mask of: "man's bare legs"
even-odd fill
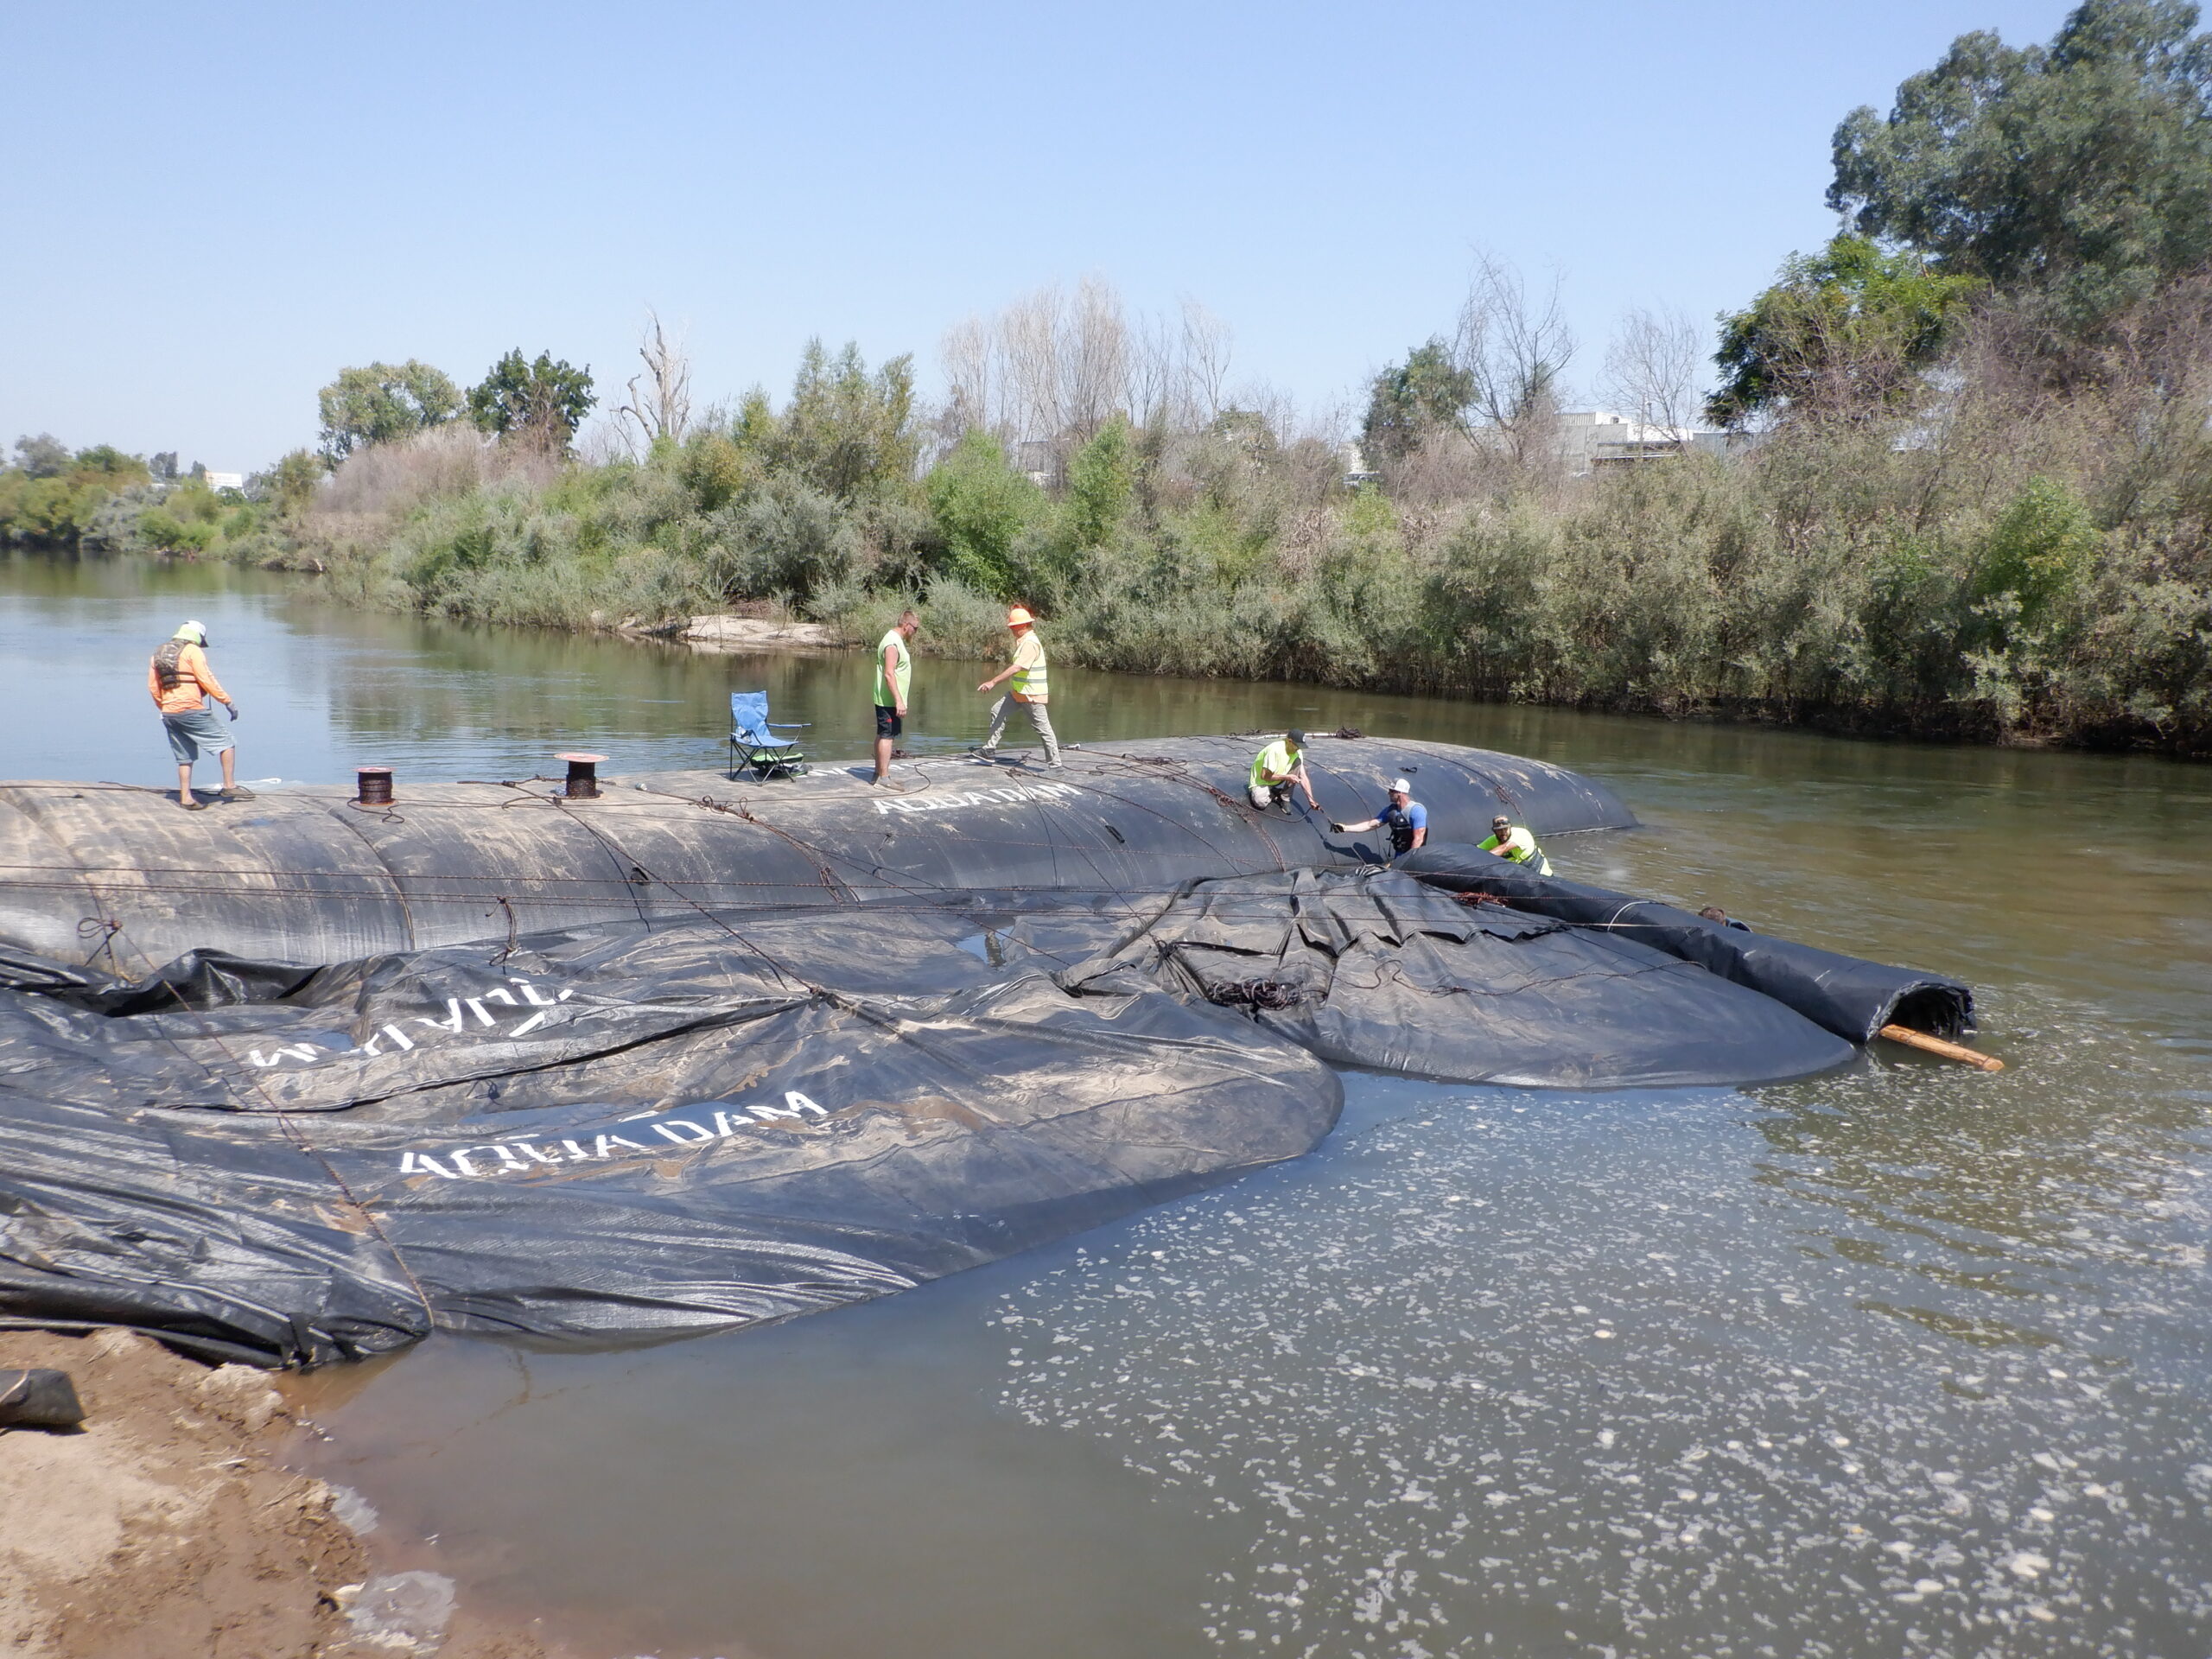
[[[229,791],[235,789],[235,747],[223,749],[219,754],[223,790]],[[188,804],[193,798],[191,782],[193,766],[192,763],[180,763],[178,768],[179,777],[178,798],[181,804]]]

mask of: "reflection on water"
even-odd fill
[[[478,1597],[543,1617],[590,1652],[789,1656],[1674,1654],[2194,1654],[2212,1647],[2212,1446],[2207,1446],[2206,1061],[2212,1057],[2212,772],[2139,758],[1931,748],[1277,687],[1055,674],[1055,723],[1077,740],[1305,723],[1485,743],[1587,770],[1618,788],[1649,827],[1552,848],[1569,874],[1732,911],[1778,933],[1969,978],[2007,1072],[1984,1077],[1899,1052],[1815,1081],[1745,1093],[1532,1094],[1357,1079],[1344,1128],[1315,1157],[1019,1261],[791,1327],[627,1354],[537,1356],[458,1342],[296,1385],[334,1439],[311,1450],[319,1468],[368,1494],[397,1540],[427,1536]],[[331,779],[363,759],[427,776],[525,775],[579,742],[636,766],[714,763],[730,688],[763,686],[820,754],[857,761],[870,735],[861,657],[717,658],[619,642],[471,631],[317,605],[309,585],[219,569],[14,560],[0,582],[0,641],[41,715],[10,728],[10,774],[160,780],[168,761],[143,692],[144,655],[187,613],[210,623],[219,668],[247,709],[244,776]],[[914,748],[972,742],[987,712],[971,666],[923,661]]]

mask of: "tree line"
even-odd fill
[[[872,638],[885,613],[918,601],[927,645],[982,653],[1008,600],[1040,613],[1063,658],[1147,671],[1271,677],[1674,714],[1714,712],[1867,730],[2212,751],[2212,47],[2183,0],[2087,0],[2048,43],[2016,48],[1977,33],[1835,130],[1829,197],[1840,229],[1708,332],[1662,308],[1631,312],[1605,353],[1594,389],[1633,423],[1636,442],[1585,474],[1560,435],[1575,342],[1558,286],[1484,257],[1456,318],[1374,378],[1354,422],[1304,425],[1287,400],[1236,382],[1229,331],[1199,308],[1135,315],[1103,283],[1037,294],[955,328],[944,342],[944,403],[918,399],[912,360],[810,346],[787,393],[695,409],[683,344],[651,319],[631,378],[580,439],[598,397],[587,369],[512,352],[468,391],[419,361],[346,369],[320,395],[321,450],[289,456],[213,518],[176,511],[181,487],[99,521],[99,504],[161,490],[110,450],[0,471],[0,527],[21,541],[82,535],[314,565],[351,599],[492,621],[648,628],[732,603],[779,608]]]

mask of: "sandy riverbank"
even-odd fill
[[[835,629],[824,624],[799,621],[781,621],[767,617],[734,613],[695,616],[672,637],[696,650],[710,652],[747,653],[772,651],[836,651],[844,647]]]
[[[493,1628],[460,1606],[441,1635],[437,1612],[385,1623],[378,1632],[358,1627],[345,1608],[388,1594],[371,1548],[347,1523],[349,1503],[326,1484],[285,1470],[276,1452],[297,1426],[264,1374],[241,1365],[210,1370],[130,1332],[106,1331],[83,1337],[0,1332],[0,1368],[57,1367],[71,1373],[87,1417],[79,1432],[16,1429],[0,1433],[0,1650],[16,1659],[175,1659],[220,1653],[226,1659],[365,1659],[436,1652],[449,1659],[563,1659],[537,1633]],[[445,1596],[442,1581],[418,1577],[397,1585],[402,1600],[410,1588],[435,1608]]]

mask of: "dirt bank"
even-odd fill
[[[693,617],[676,635],[682,642],[699,651],[738,653],[788,650],[835,651],[843,647],[836,630],[821,623],[776,620],[770,618],[735,613]]]
[[[461,1609],[442,1640],[428,1626],[413,1640],[387,1628],[383,1643],[368,1641],[343,1611],[365,1581],[378,1588],[375,1560],[340,1515],[345,1505],[324,1483],[285,1471],[271,1452],[294,1423],[263,1373],[235,1365],[211,1370],[129,1332],[111,1330],[80,1338],[40,1332],[0,1332],[0,1368],[55,1367],[71,1373],[87,1416],[79,1432],[16,1429],[0,1433],[0,1651],[16,1659],[175,1659],[220,1653],[226,1659],[358,1659],[437,1652],[450,1659],[563,1659],[534,1633],[492,1630]]]

